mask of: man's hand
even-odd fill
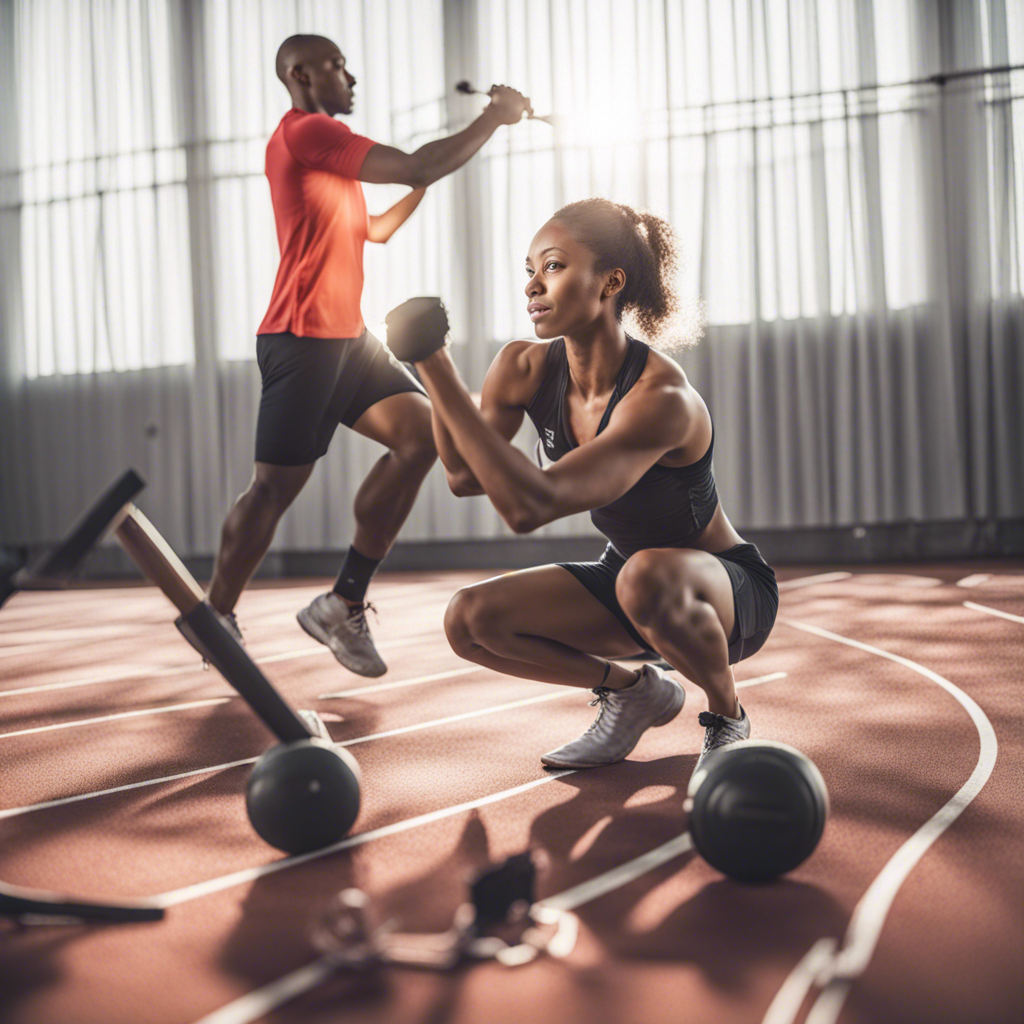
[[[491,100],[487,110],[491,111],[498,119],[500,123],[511,125],[520,121],[525,113],[527,116],[532,115],[533,109],[529,99],[513,88],[503,85],[493,85],[489,91]]]

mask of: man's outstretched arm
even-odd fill
[[[461,132],[426,144],[410,154],[396,148],[380,144],[373,146],[367,153],[358,176],[360,180],[370,183],[396,183],[418,188],[426,187],[462,166],[479,150],[502,124],[515,124],[526,114],[533,112],[528,98],[507,86],[496,86],[491,92],[491,101],[479,117]]]

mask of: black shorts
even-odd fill
[[[426,393],[402,363],[395,360],[376,337],[366,330],[360,337],[339,339],[305,338],[286,333],[257,336],[257,359],[262,379],[262,392],[257,424],[255,452],[256,461],[279,465],[302,465],[314,462],[326,452],[338,423],[351,427],[368,408],[387,397],[404,392]]]
[[[732,583],[735,621],[728,648],[729,664],[734,664],[756,653],[765,642],[773,626],[778,608],[779,594],[774,572],[765,562],[754,544],[744,543],[714,554],[726,570]],[[634,627],[618,602],[615,591],[615,581],[626,560],[610,543],[598,562],[576,563],[557,563],[569,571],[606,607],[613,613],[641,649],[648,649],[649,645]]]

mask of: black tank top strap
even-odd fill
[[[614,408],[639,379],[645,369],[649,352],[649,346],[642,342],[632,338],[627,338],[628,346],[625,360],[617,378],[615,388],[603,415],[597,430],[598,435],[606,427]]]
[[[546,358],[545,374],[537,390],[526,408],[527,414],[536,422],[548,423],[557,414],[564,390],[563,378],[567,368],[564,339],[558,338],[549,343]]]
[[[537,429],[547,459],[558,459],[572,447],[566,432],[563,417],[564,399],[568,382],[568,365],[564,339],[558,338],[549,343],[547,352],[544,378],[525,410]]]

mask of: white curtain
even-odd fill
[[[249,479],[258,392],[253,336],[268,299],[278,257],[262,151],[288,100],[272,69],[276,47],[292,31],[320,32],[337,40],[358,80],[352,129],[407,149],[465,125],[483,102],[451,91],[456,79],[515,84],[558,121],[504,128],[466,168],[431,188],[421,208],[386,247],[368,246],[364,315],[371,326],[409,294],[442,294],[453,308],[455,352],[469,382],[476,387],[500,342],[532,334],[524,312],[522,260],[533,233],[560,204],[595,193],[649,208],[673,222],[684,246],[683,294],[707,310],[706,336],[677,357],[708,401],[717,425],[716,473],[727,510],[741,528],[1008,518],[1024,516],[1024,358],[1021,351],[1024,278],[1024,71],[957,77],[959,71],[1024,63],[1023,0],[423,0],[296,3],[245,0],[0,0],[0,544],[44,543],[58,537],[92,495],[129,463],[150,480],[143,506],[182,554],[211,553],[226,507]],[[278,532],[277,549],[316,550],[344,546],[350,537],[352,496],[380,449],[341,430],[334,446]],[[484,499],[455,500],[434,471],[401,537],[405,541],[494,537],[507,532]],[[371,211],[388,206],[404,190],[366,186]],[[586,516],[547,527],[555,535],[590,533]]]

